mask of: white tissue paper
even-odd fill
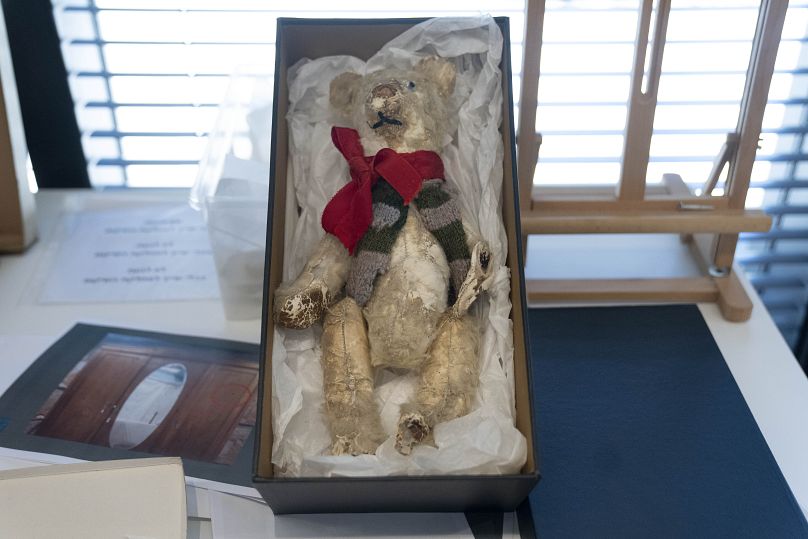
[[[400,455],[393,446],[400,405],[415,393],[416,373],[400,374],[377,368],[376,399],[388,438],[373,455],[333,456],[328,453],[331,443],[325,417],[319,342],[322,329],[320,325],[304,331],[276,328],[273,353],[273,461],[282,476],[358,476],[456,474],[516,474],[526,461],[526,440],[514,425],[513,337],[510,317],[510,272],[502,263],[506,258],[507,240],[501,214],[503,144],[500,132],[502,95],[499,65],[504,38],[491,17],[443,18],[426,21],[397,36],[365,63],[355,57],[339,56],[302,60],[289,69],[289,180],[295,187],[288,191],[284,265],[284,280],[296,277],[324,232],[319,222],[326,203],[349,179],[347,165],[331,142],[330,127],[343,123],[331,112],[328,97],[330,80],[347,70],[362,74],[389,67],[411,67],[426,55],[435,54],[453,61],[459,70],[449,116],[457,123],[446,130],[453,135],[441,152],[449,184],[454,188],[464,217],[488,241],[496,267],[488,292],[479,298],[473,313],[479,317],[482,334],[480,351],[481,379],[472,413],[434,427],[435,446],[421,445],[409,456]]]

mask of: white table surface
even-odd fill
[[[40,304],[37,297],[58,248],[59,224],[65,214],[90,209],[106,209],[153,202],[187,201],[187,192],[181,190],[155,191],[48,191],[37,194],[40,240],[23,255],[0,256],[0,392],[4,391],[35,357],[77,322],[83,322],[259,343],[261,321],[227,321],[218,300],[148,303]],[[725,322],[714,304],[698,305],[787,481],[804,511],[808,504],[808,464],[804,456],[808,443],[808,382],[755,292],[746,284],[755,304],[751,321],[741,324]],[[396,534],[396,516],[348,515],[274,517],[266,506],[237,497],[191,488],[189,492],[189,515],[194,517],[191,528],[194,537],[250,536],[248,532],[263,531],[263,535],[304,537],[327,534],[334,536],[372,536],[377,528],[380,535]],[[673,237],[649,236],[632,237],[630,243],[590,238],[551,237],[531,238],[527,277],[586,276],[590,269],[583,265],[578,253],[608,252],[607,263],[598,265],[599,276],[638,275],[673,276],[695,271]],[[425,517],[424,529],[411,531],[424,535],[430,523],[451,534],[470,536],[462,515],[444,516]],[[645,253],[639,259],[655,261],[653,267],[643,268],[633,262],[638,251]],[[515,518],[508,514],[505,524],[506,536],[512,536]],[[401,530],[407,529],[404,517]]]

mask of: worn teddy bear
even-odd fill
[[[395,448],[407,455],[416,444],[429,440],[434,425],[469,413],[479,378],[477,323],[467,312],[491,272],[488,246],[471,233],[447,187],[440,155],[447,123],[447,101],[454,90],[456,67],[442,58],[427,57],[410,70],[388,69],[367,74],[343,73],[330,83],[330,104],[357,129],[333,127],[332,142],[348,162],[352,180],[335,195],[323,211],[322,224],[326,232],[297,279],[278,288],[275,295],[274,317],[281,326],[300,329],[313,325],[325,314],[321,344],[326,410],[330,425],[333,455],[372,453],[385,438],[373,396],[373,368],[420,369],[419,386],[412,402],[402,407]]]

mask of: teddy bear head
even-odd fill
[[[331,83],[329,95],[331,106],[339,113],[349,119],[352,126],[360,133],[363,147],[367,153],[374,153],[385,146],[401,152],[421,150],[439,151],[443,145],[446,133],[448,101],[455,88],[456,68],[452,63],[439,57],[431,56],[422,60],[410,69],[388,69],[372,72],[364,76],[349,72],[338,75]]]

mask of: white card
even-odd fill
[[[156,458],[45,466],[0,472],[0,537],[63,537],[104,538],[116,537],[143,538],[184,538],[186,533],[185,485],[181,461],[177,458]]]
[[[68,226],[40,298],[41,303],[105,302],[216,299],[219,295],[215,266],[206,226],[200,213],[185,205],[172,204],[98,211],[85,211],[77,214]]]

